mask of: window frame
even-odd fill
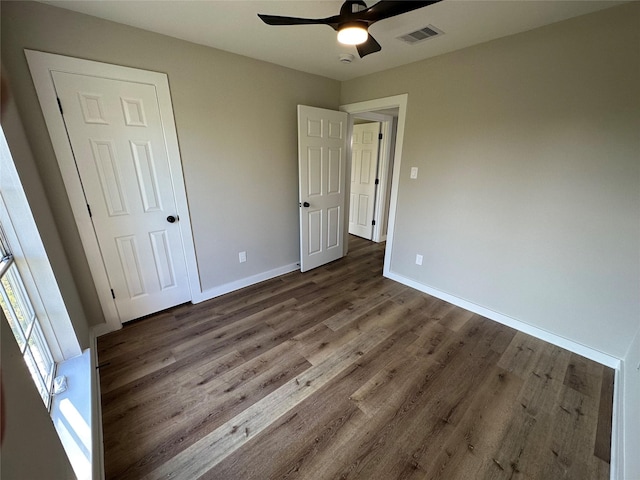
[[[52,400],[54,380],[57,366],[50,346],[45,337],[40,320],[22,279],[21,274],[10,251],[1,223],[0,225],[0,253],[2,257],[0,261],[0,303],[36,387],[47,409],[50,410]]]

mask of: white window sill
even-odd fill
[[[53,397],[51,409],[51,417],[78,480],[90,480],[92,475],[92,454],[91,395],[91,373],[90,350],[86,349],[81,355],[58,364],[57,376],[64,375],[67,379],[67,390]]]

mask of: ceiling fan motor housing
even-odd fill
[[[346,15],[347,16],[354,13],[357,13],[363,10],[367,9],[367,6],[363,0],[347,0],[341,7],[340,12],[340,16]]]

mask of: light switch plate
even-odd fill
[[[411,167],[410,176],[411,179],[417,179],[418,175],[418,167]]]

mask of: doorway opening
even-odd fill
[[[364,123],[380,122],[382,137],[381,148],[376,170],[377,174],[374,178],[379,181],[375,191],[375,198],[373,211],[371,240],[377,242],[386,242],[385,249],[383,275],[388,276],[390,266],[393,241],[393,230],[397,197],[398,179],[404,132],[408,94],[394,96],[350,104],[342,105],[339,109],[349,114],[349,131],[353,137],[354,126]],[[355,199],[352,200],[352,193],[351,186],[358,181],[351,177],[361,172],[353,161],[353,149],[348,159],[347,172],[347,185],[349,185],[347,193],[347,212],[351,215],[353,202],[359,206]],[[349,249],[349,222],[345,219],[345,246]]]
[[[398,107],[381,111],[363,112],[352,115],[350,181],[348,185],[349,211],[349,233],[378,243],[386,240],[389,214],[391,178],[392,178],[399,108]]]

